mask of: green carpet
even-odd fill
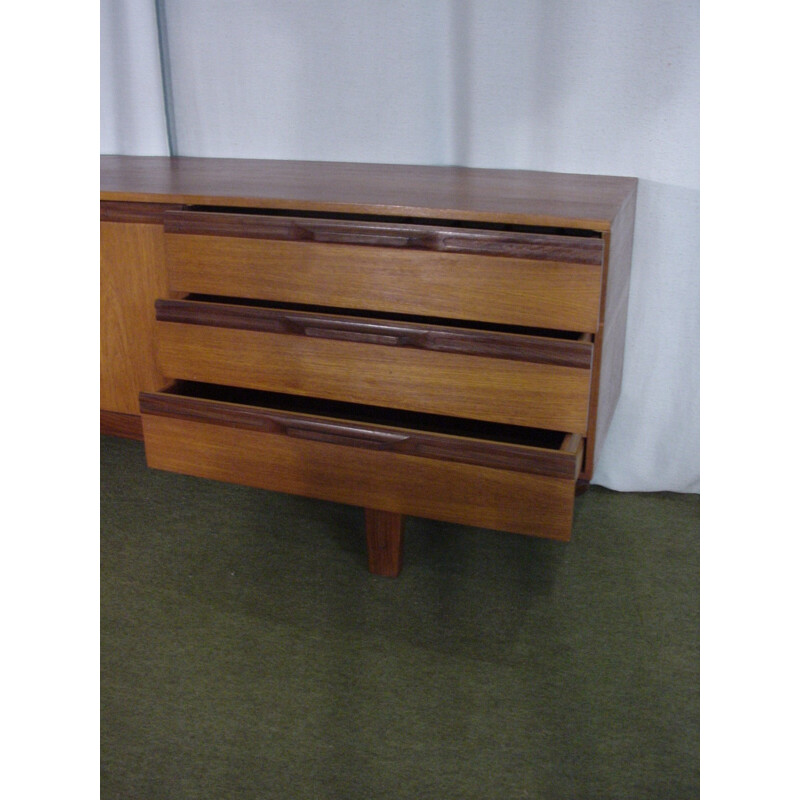
[[[103,799],[363,798],[684,800],[699,797],[699,496],[667,493],[624,494],[593,487],[577,500],[573,541],[565,544],[417,519],[407,520],[404,570],[397,580],[368,574],[360,509],[148,470],[141,443],[103,436],[101,443],[101,783]]]

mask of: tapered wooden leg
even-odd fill
[[[374,574],[387,577],[397,577],[401,571],[402,563],[404,516],[396,513],[366,508],[365,516],[369,571]]]

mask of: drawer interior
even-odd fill
[[[294,435],[348,445],[541,474],[574,480],[582,448],[582,438],[571,433],[384,408],[190,381],[177,381],[160,393],[142,393],[140,400],[141,411],[145,415],[169,417],[265,433]]]
[[[600,265],[603,257],[603,244],[600,232],[591,230],[440,219],[423,217],[400,217],[272,209],[256,209],[192,206],[182,210],[170,211],[165,215],[165,232],[170,234],[209,235],[339,244],[348,244],[445,252],[496,255]]]
[[[566,342],[591,341],[591,334],[569,330],[487,322],[485,321],[396,313],[366,309],[284,302],[265,299],[195,293],[181,294],[180,299],[187,302],[215,304],[313,314],[321,314],[367,320],[377,318],[386,322],[396,322],[402,324],[443,327],[469,331],[549,338]]]
[[[592,361],[591,334],[507,325],[476,323],[464,320],[450,321],[426,317],[395,314],[382,314],[344,309],[194,294],[175,300],[158,299],[155,304],[157,321],[254,331],[326,338],[449,352],[561,365],[589,369]]]
[[[192,399],[274,410],[285,413],[321,417],[348,423],[356,423],[375,427],[401,429],[553,450],[560,450],[568,434],[565,432],[488,422],[350,403],[311,397],[306,397],[191,381],[176,381],[158,395],[177,399]]]

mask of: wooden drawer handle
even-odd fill
[[[534,430],[517,442],[474,438],[473,428],[436,432],[422,429],[376,428],[371,424],[389,424],[396,412],[388,412],[382,423],[302,417],[288,411],[247,404],[248,399],[232,397],[225,401],[166,392],[162,393],[141,393],[140,410],[143,415],[171,417],[189,422],[195,422],[361,448],[389,451],[406,455],[472,464],[506,470],[546,475],[574,480],[582,455],[582,437],[575,435],[561,436],[558,442],[537,440]],[[223,387],[213,387],[214,394],[222,389],[222,397],[228,391],[239,391]],[[490,426],[487,430],[496,432],[506,426]],[[291,401],[303,404],[302,398],[295,398]],[[252,399],[262,393],[249,393]],[[560,434],[552,434],[557,440]]]
[[[408,440],[410,436],[380,431],[371,431],[354,428],[343,428],[325,423],[309,422],[293,422],[286,425],[284,429],[285,434],[291,437],[347,446],[374,449],[390,449]]]
[[[158,299],[156,303],[156,317],[158,321],[322,338],[349,342],[402,347],[522,361],[586,369],[592,367],[593,345],[588,339],[576,340],[552,338],[548,336],[498,333],[476,330],[466,330],[414,323],[334,317],[310,312],[300,313],[275,309],[195,301]]]
[[[370,232],[369,233],[341,232],[331,230],[317,232],[313,237],[314,241],[325,243],[352,244],[386,247],[409,247],[412,243],[411,237],[399,234]]]
[[[529,231],[494,230],[488,222],[487,228],[469,229],[449,227],[443,220],[419,220],[415,223],[353,219],[311,218],[236,213],[231,209],[225,211],[180,210],[164,214],[164,229],[166,234],[182,234],[337,244],[360,245],[522,258],[602,265],[604,243],[601,238]]]
[[[400,336],[388,334],[381,334],[338,327],[324,327],[315,325],[302,327],[304,334],[312,337],[393,346],[401,345],[402,341]]]

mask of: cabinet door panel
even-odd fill
[[[162,389],[166,382],[156,366],[154,342],[155,323],[154,304],[157,297],[166,295],[167,287],[164,259],[163,228],[157,224],[117,222],[101,222],[101,262],[100,273],[101,307],[100,400],[102,410],[128,414],[138,414],[138,392]]]

